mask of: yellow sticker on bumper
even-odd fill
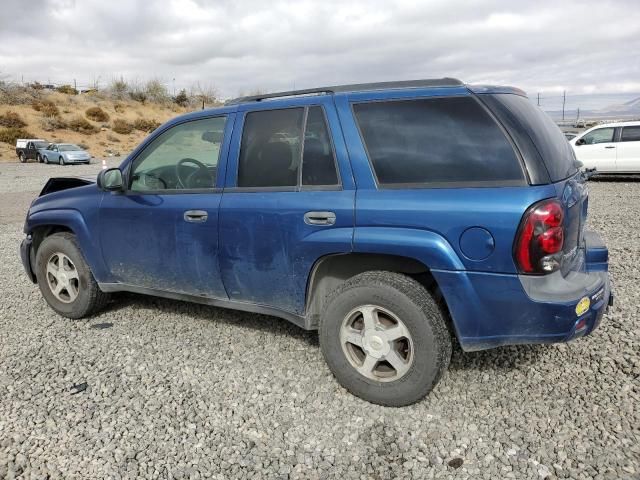
[[[576,306],[575,311],[577,316],[581,316],[582,315],[588,311],[590,306],[590,301],[589,297],[583,297],[578,303]]]

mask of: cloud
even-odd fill
[[[89,84],[99,78],[102,85],[119,76],[135,82],[158,77],[169,86],[188,87],[196,82],[216,85],[225,97],[256,88],[272,90],[309,87],[329,84],[453,76],[470,83],[493,83],[517,85],[531,92],[568,89],[574,93],[617,90],[640,91],[640,8],[635,1],[606,2],[601,0],[516,2],[507,0],[469,1],[349,1],[250,1],[163,0],[144,2],[89,0],[34,0],[27,9],[23,0],[4,0],[0,26],[0,73],[30,80]]]

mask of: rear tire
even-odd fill
[[[39,287],[44,298],[51,308],[64,317],[75,319],[86,317],[102,309],[108,301],[109,296],[100,290],[80,249],[75,236],[68,232],[60,232],[45,238],[38,249],[36,256],[36,275]]]
[[[372,271],[357,275],[342,284],[328,296],[321,317],[319,333],[320,345],[327,364],[340,384],[352,393],[369,402],[387,406],[404,406],[417,402],[430,392],[447,369],[451,356],[452,344],[442,311],[428,291],[416,281],[405,275],[384,271]]]
[[[41,155],[39,154],[37,154],[36,157],[37,162],[39,163],[43,163],[43,160]]]
[[[22,163],[26,163],[27,160],[24,154],[25,153],[20,153],[19,156],[19,161]]]

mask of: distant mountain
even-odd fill
[[[624,103],[620,104],[616,104],[610,105],[602,109],[595,111],[597,112],[601,112],[605,114],[640,114],[640,97],[634,99]]]

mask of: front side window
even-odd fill
[[[483,108],[474,99],[467,97],[425,99],[362,103],[354,105],[354,112],[368,154],[379,184],[471,184],[491,182],[524,183],[524,175],[520,161],[502,130]]]
[[[339,183],[331,139],[322,108],[318,106],[251,112],[246,115],[240,151],[237,186],[247,188],[318,186],[334,186]]]
[[[134,161],[131,171],[130,191],[194,190],[215,188],[217,169],[226,117],[214,117],[186,122],[172,127],[153,140]]]
[[[622,128],[621,139],[622,142],[636,141],[640,141],[640,126],[631,126]]]
[[[585,135],[583,139],[587,145],[595,144],[613,142],[614,128],[601,128],[593,131]]]

